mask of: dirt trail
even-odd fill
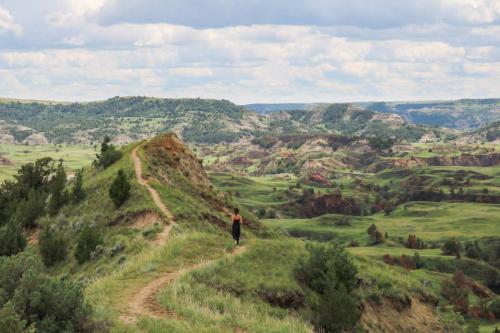
[[[178,317],[173,311],[163,308],[156,300],[156,295],[176,279],[182,275],[189,272],[206,266],[214,262],[214,260],[200,262],[196,264],[173,272],[169,272],[151,281],[141,288],[128,303],[125,312],[119,317],[122,321],[128,324],[134,324],[142,316],[157,318],[172,317]],[[138,183],[147,188],[155,203],[168,220],[170,224],[159,234],[155,240],[155,245],[160,246],[165,244],[175,222],[171,213],[161,200],[157,191],[150,186],[147,180],[142,177],[142,164],[140,159],[137,154],[138,146],[132,152],[131,156],[134,162],[136,176]],[[234,256],[246,250],[245,246],[234,249],[231,253],[225,256]]]
[[[131,156],[134,162],[135,173],[137,181],[139,184],[147,188],[155,204],[162,213],[169,223],[156,237],[153,242],[155,246],[161,246],[165,244],[172,229],[172,226],[175,224],[174,219],[172,214],[162,201],[157,191],[149,185],[149,182],[143,177],[142,166],[142,162],[138,156],[137,152],[140,146],[133,149]]]
[[[195,270],[200,269],[209,265],[220,259],[221,258],[203,261],[188,267],[183,268],[177,271],[167,273],[158,278],[153,280],[141,289],[128,304],[127,313],[121,316],[122,321],[128,324],[134,324],[141,317],[163,318],[167,317],[180,318],[174,311],[165,308],[156,302],[156,297],[158,293],[184,274],[188,273]],[[232,252],[226,255],[226,257],[236,256],[246,250],[246,246],[242,246],[233,250]]]
[[[157,191],[150,186],[147,180],[143,178],[142,163],[140,159],[137,154],[138,146],[132,152],[132,158],[134,162],[135,170],[136,177],[139,184],[147,188],[156,205],[169,221],[172,222],[173,220],[173,216],[171,213],[161,200],[159,195]]]

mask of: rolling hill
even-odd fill
[[[11,265],[17,265],[12,295],[18,295],[27,288],[24,282],[33,272],[22,265],[26,261],[39,261],[42,246],[46,241],[46,230],[65,239],[66,253],[54,263],[38,270],[52,281],[79,281],[82,294],[89,309],[82,322],[92,327],[92,332],[313,332],[318,324],[314,300],[319,296],[296,274],[303,260],[314,254],[301,240],[287,236],[302,237],[322,242],[334,239],[349,247],[345,255],[358,272],[349,301],[356,302],[359,312],[354,327],[372,332],[459,332],[449,298],[441,292],[441,286],[451,281],[456,266],[462,268],[468,279],[471,310],[484,299],[493,303],[494,295],[486,286],[494,289],[498,272],[493,257],[486,257],[494,248],[496,239],[487,237],[498,232],[494,221],[499,205],[487,203],[402,202],[386,215],[383,211],[365,216],[348,213],[341,215],[311,210],[313,217],[298,219],[293,216],[296,206],[289,203],[294,200],[303,207],[321,197],[335,198],[339,184],[345,197],[360,201],[366,195],[370,204],[377,196],[390,197],[411,178],[411,174],[379,172],[359,182],[354,174],[332,180],[336,184],[310,184],[296,178],[265,177],[207,174],[201,162],[176,134],[164,134],[154,138],[121,147],[121,159],[104,169],[95,165],[86,167],[83,173],[83,188],[85,195],[80,202],[66,202],[54,216],[41,213],[25,231],[29,241],[27,249],[12,256],[0,257],[0,278]],[[457,176],[455,186],[489,188],[492,196],[498,174],[495,168],[485,169],[485,175],[468,174],[464,176],[451,170],[446,175],[431,168],[425,171],[439,187],[441,181]],[[484,257],[463,259],[455,262],[448,256],[441,255],[439,248],[453,235],[463,242],[477,241]],[[234,250],[230,240],[230,222],[227,214],[234,206],[239,206],[245,219],[243,246]],[[130,197],[119,207],[109,198],[109,189],[121,169],[131,186]],[[55,325],[63,325],[42,312],[36,317],[27,317],[28,310],[19,306],[20,296],[10,296],[6,294],[19,317],[38,328],[49,320]],[[93,245],[87,259],[81,263],[78,254],[83,248],[79,245],[89,232],[99,235],[99,243]],[[405,245],[406,230],[416,233],[428,246],[421,249],[408,249]],[[383,243],[374,243],[365,231],[373,223],[386,233]],[[16,182],[6,184],[0,192],[1,203],[10,202],[8,194]],[[271,207],[278,211],[263,224],[254,216],[263,209],[267,218]],[[402,253],[414,264],[419,257],[419,269],[398,262]],[[12,214],[6,205],[1,206],[0,214]],[[65,187],[72,193],[75,183],[73,179]],[[478,209],[482,212],[481,221],[474,217]],[[47,177],[41,183],[50,182],[59,177]],[[50,297],[52,290],[47,288],[43,297]],[[356,111],[343,110],[347,116]],[[458,234],[454,225],[463,227]],[[335,191],[328,194],[326,186]],[[46,188],[53,192],[54,184]],[[0,312],[0,324],[5,313]]]
[[[307,111],[303,110],[274,112],[268,115],[260,115],[224,100],[180,99],[164,99],[141,97],[117,97],[101,102],[63,104],[30,102],[8,101],[0,103],[0,141],[5,143],[41,144],[48,143],[94,143],[100,141],[105,134],[112,137],[115,142],[125,143],[150,137],[167,130],[174,131],[188,143],[206,143],[234,142],[242,138],[251,138],[271,134],[283,134],[312,132],[371,136],[383,133],[411,140],[417,140],[426,133],[439,131],[405,123],[400,116],[365,110],[350,104],[319,105]]]

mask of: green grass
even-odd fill
[[[259,239],[255,233],[243,227],[243,243],[248,250],[236,257],[226,257],[232,246],[229,232],[206,219],[207,215],[218,217],[229,225],[229,219],[209,203],[215,201],[228,207],[233,204],[220,193],[206,193],[170,170],[166,172],[165,181],[151,180],[151,184],[178,221],[166,246],[156,247],[143,234],[143,230],[129,227],[135,216],[145,212],[158,212],[146,189],[136,182],[130,154],[135,145],[123,147],[124,157],[105,171],[87,167],[84,173],[84,186],[87,196],[81,203],[68,205],[55,217],[45,217],[40,220],[41,225],[56,222],[69,235],[71,246],[69,259],[48,270],[52,275],[69,276],[84,283],[86,299],[96,308],[95,318],[109,321],[111,331],[117,333],[153,332],[314,332],[306,320],[303,290],[294,278],[293,271],[298,258],[306,254],[303,242],[297,239],[281,237],[269,232],[271,239]],[[452,236],[464,241],[500,234],[500,205],[453,202],[412,202],[398,207],[389,217],[381,213],[363,217],[350,217],[350,225],[338,226],[341,215],[329,214],[309,219],[264,219],[265,226],[284,230],[296,236],[319,241],[334,240],[345,244],[354,239],[361,245],[347,249],[359,270],[361,285],[357,292],[366,301],[382,297],[399,300],[420,295],[429,295],[441,300],[440,290],[443,279],[450,277],[455,268],[462,268],[480,282],[485,268],[466,259],[458,261],[451,257],[442,256],[439,248],[417,251],[429,268],[410,271],[383,263],[381,257],[386,254],[398,257],[402,254],[412,256],[417,250],[406,249],[400,241],[413,234],[428,243],[441,243]],[[210,176],[215,186],[222,191],[233,193],[233,199],[249,210],[279,206],[299,196],[302,190],[296,188],[289,195],[289,187],[296,185],[297,177],[270,176],[252,177],[215,173]],[[165,307],[174,311],[179,316],[161,319],[143,318],[134,326],[125,326],[118,318],[125,310],[128,302],[144,285],[163,274],[181,269],[204,260],[215,260],[212,264],[183,275],[157,295],[157,300]],[[52,153],[54,158],[64,157],[70,170],[89,164],[95,153],[93,148],[81,146],[64,146],[58,153],[53,146],[21,146],[3,145],[0,149],[7,158],[24,163]],[[82,224],[96,225],[104,239],[105,253],[99,258],[78,266],[73,256],[73,247]],[[132,184],[131,198],[119,209],[114,208],[108,193],[110,184],[119,169],[123,169]],[[475,180],[470,189],[498,188],[500,171],[498,167],[469,169],[493,177],[487,180]],[[372,246],[366,230],[372,223],[390,236],[382,245]],[[344,186],[343,195],[356,196],[364,193],[355,188],[353,174],[348,174],[334,181]],[[383,184],[402,177],[396,170],[369,176],[369,180]],[[447,173],[466,168],[434,167],[423,170],[437,182]],[[153,176],[153,161],[140,150],[145,176]],[[132,128],[136,119],[125,119],[119,126]],[[494,326],[483,322],[482,332],[491,332]],[[120,244],[124,249],[116,256],[109,253]],[[2,168],[0,176],[10,177],[11,173]],[[153,118],[148,126],[154,128],[160,124]],[[299,303],[299,310],[294,310],[293,301]],[[33,153],[24,153],[23,149],[33,149]]]
[[[299,198],[302,194],[303,188],[312,189],[317,193],[327,193],[328,189],[321,187],[305,184],[301,184],[301,188],[295,188],[299,178],[292,175],[285,175],[275,176],[271,175],[261,176],[245,176],[222,173],[210,173],[210,179],[216,188],[224,192],[232,195],[235,200],[248,209],[255,212],[262,208],[266,209],[273,208],[280,210],[280,206],[284,205]],[[346,179],[335,180],[338,185],[342,184],[346,186],[341,192],[347,196],[358,196],[360,193],[349,188],[352,183],[352,178]],[[286,215],[286,212],[281,211],[281,215]]]
[[[303,233],[305,237],[314,239],[322,234],[330,235],[341,242],[346,242],[352,239],[357,240],[361,245],[369,243],[369,239],[366,230],[373,222],[381,230],[388,233],[390,238],[402,237],[405,241],[409,234],[413,234],[427,242],[442,242],[448,238],[455,237],[462,241],[478,239],[487,236],[500,234],[500,225],[497,220],[500,215],[500,205],[456,202],[414,202],[400,206],[389,216],[385,216],[383,212],[367,217],[353,217],[351,226],[335,226],[334,221],[340,217],[334,214],[311,219],[284,219],[264,220],[265,225],[278,227],[297,234]]]
[[[70,241],[70,254],[65,262],[61,263],[52,269],[52,274],[69,274],[84,280],[92,279],[95,275],[99,276],[109,274],[117,267],[121,257],[136,254],[149,245],[147,241],[143,236],[141,230],[130,228],[129,224],[133,222],[136,216],[148,212],[159,212],[146,189],[135,181],[135,175],[130,154],[133,146],[123,147],[123,158],[105,170],[97,170],[92,167],[85,169],[83,184],[86,195],[83,201],[77,204],[70,203],[62,208],[56,217],[44,216],[38,221],[40,225],[44,226],[55,222],[61,230],[64,230]],[[93,260],[82,265],[78,264],[73,256],[73,250],[79,232],[85,224],[96,227],[103,238],[105,249],[109,251],[116,246],[123,246],[124,250],[117,256],[104,255],[97,260]],[[109,196],[109,189],[115,176],[120,169],[124,170],[131,184],[131,191],[130,198],[117,210]]]
[[[161,323],[154,323],[164,330],[146,330],[154,332],[233,332],[237,329],[250,332],[312,332],[312,328],[292,311],[282,308],[274,307],[269,304],[269,298],[282,298],[300,293],[300,289],[293,277],[293,268],[298,257],[304,253],[303,245],[299,242],[292,240],[257,240],[246,252],[236,257],[223,259],[211,265],[187,275],[182,278],[169,289],[165,290],[159,297],[161,303],[167,307],[176,311],[182,318],[190,323],[189,328],[182,322],[165,321]],[[149,329],[153,323],[148,321],[140,323],[143,327]]]
[[[31,146],[8,144],[0,144],[0,154],[14,163],[8,166],[2,165],[0,169],[0,182],[4,180],[9,179],[14,175],[21,165],[31,162],[43,157],[50,157],[56,160],[63,159],[66,167],[71,171],[90,165],[95,156],[96,152],[92,146],[86,145],[67,144],[57,145],[37,145]]]
[[[294,278],[292,273],[298,258],[304,255],[305,251],[302,243],[295,240],[287,239],[281,240],[257,240],[247,251],[236,258],[229,259],[221,261],[214,265],[199,272],[193,273],[193,279],[198,282],[211,286],[217,289],[229,291],[236,295],[241,296],[251,297],[256,295],[263,299],[275,297],[280,298],[287,294],[301,293],[301,289]]]
[[[117,320],[118,316],[126,307],[128,302],[141,287],[162,274],[180,269],[183,266],[188,266],[204,260],[220,256],[230,248],[231,242],[218,234],[213,234],[194,232],[184,233],[178,229],[165,246],[160,248],[150,247],[143,248],[142,252],[129,258],[125,265],[116,270],[111,274],[98,279],[88,286],[86,290],[86,296],[89,301],[97,309],[97,313],[112,321],[114,327],[122,327],[121,323]]]
[[[371,299],[379,297],[385,297],[395,299],[403,299],[406,297],[410,297],[415,294],[427,294],[439,299],[442,280],[449,277],[449,275],[436,272],[433,272],[422,269],[410,271],[400,267],[394,266],[389,266],[377,259],[360,255],[354,254],[353,257],[359,272],[359,276],[363,282],[363,287],[359,289],[360,296],[367,299]]]

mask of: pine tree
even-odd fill
[[[18,203],[15,213],[14,218],[15,222],[23,227],[27,228],[31,228],[36,227],[36,219],[40,216],[44,214],[46,202],[46,194],[40,191],[41,190],[30,189],[26,198]]]
[[[75,251],[75,257],[80,264],[90,260],[92,252],[95,251],[96,247],[103,243],[102,239],[99,234],[93,229],[86,225],[80,234],[78,239],[77,244]]]
[[[65,189],[67,180],[66,172],[65,172],[63,164],[61,159],[53,180],[51,184],[50,191],[51,195],[49,200],[48,211],[50,215],[56,215],[59,211],[61,207],[65,205],[68,201],[69,196],[67,190]]]
[[[114,203],[116,208],[120,207],[130,196],[130,191],[131,187],[129,183],[123,170],[119,170],[113,182],[110,187],[109,194]]]
[[[25,332],[24,328],[26,323],[22,319],[16,312],[12,303],[7,303],[6,305],[0,308],[0,332],[21,333]]]
[[[66,258],[67,254],[67,242],[63,234],[50,229],[50,227],[45,227],[40,236],[39,241],[39,248],[43,261],[46,266],[51,266],[60,261],[62,261]]]
[[[27,244],[27,242],[25,238],[20,225],[11,221],[6,225],[0,228],[0,256],[11,256],[23,251]]]
[[[106,168],[111,165],[117,161],[122,157],[122,153],[116,149],[115,145],[110,144],[111,140],[107,135],[101,145],[100,154],[96,154],[96,160],[93,161],[94,166],[99,167]]]
[[[76,173],[75,178],[75,182],[72,193],[72,199],[74,203],[78,203],[85,197],[85,193],[83,187],[83,170],[79,169]]]

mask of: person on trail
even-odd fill
[[[232,233],[233,239],[237,247],[239,245],[241,230],[241,225],[243,224],[243,220],[240,214],[239,215],[239,210],[238,208],[234,208],[234,212],[231,216],[232,222],[233,222],[232,227]]]

